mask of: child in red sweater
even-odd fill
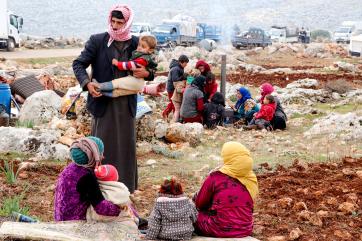
[[[274,98],[272,95],[266,95],[264,99],[264,104],[262,104],[261,108],[258,112],[254,114],[254,118],[251,121],[246,128],[247,129],[264,129],[271,130],[271,122],[274,116],[276,105]]]
[[[131,60],[122,62],[115,59],[112,60],[112,64],[117,67],[121,71],[131,71],[141,66],[143,66],[149,69],[154,70],[158,67],[152,56],[157,45],[157,41],[155,37],[151,35],[145,35],[140,37],[139,43],[137,49],[132,54]],[[98,88],[102,94],[102,95],[110,97],[117,97],[127,95],[136,94],[141,91],[143,91],[145,80],[136,78],[131,75],[125,77],[116,79],[111,81],[102,83],[97,83],[99,84]]]

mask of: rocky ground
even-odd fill
[[[362,127],[362,59],[348,57],[345,46],[332,44],[291,45],[287,44],[251,50],[234,50],[230,48],[220,48],[210,53],[196,47],[186,48],[178,47],[171,52],[165,51],[158,53],[159,75],[155,81],[164,82],[169,61],[184,52],[192,58],[187,71],[200,57],[213,64],[214,72],[219,73],[220,54],[227,53],[228,84],[226,98],[235,102],[235,92],[242,85],[248,86],[256,97],[259,84],[267,81],[277,86],[276,92],[289,118],[287,130],[271,132],[259,131],[245,131],[241,128],[221,127],[214,130],[205,130],[198,124],[172,124],[161,119],[161,111],[167,103],[167,96],[157,97],[145,96],[154,113],[137,120],[137,152],[140,177],[140,187],[133,198],[137,207],[142,215],[148,216],[162,176],[176,175],[184,182],[188,196],[198,189],[204,177],[222,162],[219,155],[222,144],[230,139],[244,143],[252,152],[260,184],[261,194],[255,209],[255,237],[266,240],[359,240],[362,227],[361,215]],[[7,198],[18,198],[22,207],[29,207],[29,214],[46,221],[52,219],[52,205],[54,185],[58,174],[67,163],[69,145],[73,140],[89,133],[90,117],[85,108],[86,95],[82,95],[76,106],[77,120],[66,120],[63,114],[67,104],[65,100],[55,94],[52,89],[77,93],[76,81],[72,73],[70,58],[26,59],[14,61],[4,59],[0,61],[0,69],[16,71],[18,77],[32,73],[36,75],[48,90],[36,93],[27,99],[22,108],[19,119],[13,127],[0,127],[0,163],[13,160],[20,169],[17,184],[9,184],[1,173],[0,217]]]

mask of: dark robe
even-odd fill
[[[106,113],[101,117],[94,117],[92,124],[92,135],[99,137],[103,140],[105,148],[104,154],[105,158],[102,162],[104,164],[111,164],[117,168],[119,176],[119,180],[125,184],[132,194],[136,188],[137,190],[138,180],[136,153],[135,117],[129,114],[129,105],[127,96],[120,96],[122,97],[112,98],[108,104]],[[130,41],[124,42],[113,42],[110,47],[114,53],[114,57],[120,61],[127,61],[128,59],[127,49],[130,45]],[[124,71],[120,71],[115,67],[114,72],[115,78],[119,78],[124,76]]]
[[[105,97],[105,96],[94,98],[88,95],[87,107],[92,115],[92,135],[101,138],[105,147],[103,164],[112,164],[117,168],[119,176],[119,181],[124,183],[132,194],[137,187],[138,179],[136,153],[135,119],[137,103],[137,95],[131,95],[114,98]],[[106,82],[129,74],[125,71],[119,71],[111,62],[113,58],[123,61],[129,60],[138,43],[138,39],[134,37],[130,40],[123,42],[113,42],[111,46],[107,47],[109,36],[107,32],[102,34],[92,35],[81,54],[73,63],[73,70],[82,88],[87,91],[86,85],[89,83],[89,78],[85,70],[91,63],[93,71],[93,77],[99,82]],[[153,79],[153,72],[150,75],[146,80]]]

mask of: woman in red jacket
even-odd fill
[[[216,82],[215,76],[211,71],[210,65],[206,62],[204,60],[200,60],[196,63],[196,67],[206,79],[206,84],[204,90],[204,101],[206,102],[210,102],[212,97],[216,93],[218,88],[218,84]]]

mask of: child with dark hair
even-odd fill
[[[183,189],[181,183],[174,177],[166,178],[160,188],[159,193],[148,223],[149,228],[145,238],[153,240],[159,239],[164,240],[188,240],[192,238],[192,234],[194,230],[193,224],[197,219],[197,211],[194,204],[183,194]]]
[[[204,104],[204,123],[207,127],[208,128],[212,129],[220,125],[220,127],[223,123],[224,118],[225,114],[225,101],[224,97],[220,92],[216,92],[211,99],[211,102],[209,103]]]
[[[276,104],[273,96],[271,95],[266,95],[265,97],[262,105],[260,111],[254,114],[254,118],[252,120],[246,128],[247,129],[263,129],[272,130],[270,121],[271,122],[272,121],[276,108]]]

